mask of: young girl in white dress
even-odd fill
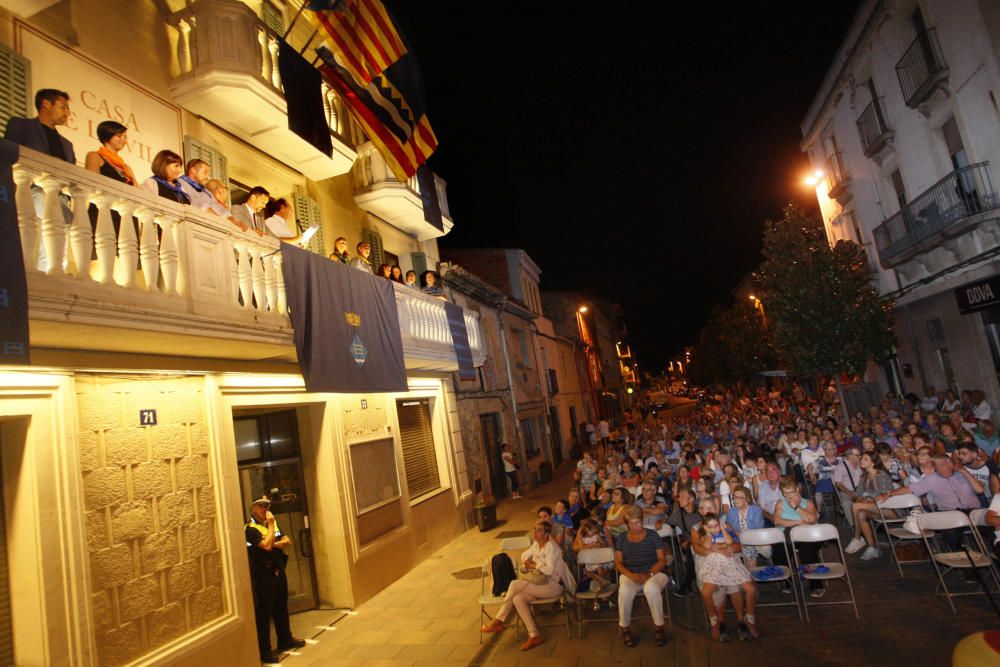
[[[706,609],[714,611],[713,594],[718,587],[741,586],[749,601],[756,598],[756,590],[746,567],[732,551],[735,542],[731,534],[723,528],[716,514],[708,513],[704,517],[697,530],[701,545],[710,552],[701,562],[700,575],[702,583],[701,593]],[[713,612],[709,612],[713,639],[717,639],[719,619]],[[755,619],[748,613],[745,620],[752,633],[756,636]],[[712,548],[716,545],[725,545],[726,550],[725,554]]]

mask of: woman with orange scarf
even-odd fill
[[[137,186],[138,184],[131,169],[119,155],[119,151],[127,145],[127,127],[115,121],[108,120],[100,123],[97,128],[97,136],[102,145],[98,150],[87,153],[85,160],[85,168],[131,186]]]

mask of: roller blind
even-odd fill
[[[405,471],[410,499],[415,498],[440,488],[440,479],[431,423],[429,399],[418,399],[414,400],[397,400],[397,410]]]

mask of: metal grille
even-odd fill
[[[933,91],[936,85],[948,72],[936,34],[936,30],[932,28],[919,32],[895,67],[906,105],[913,108],[927,99]]]

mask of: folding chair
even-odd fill
[[[809,606],[849,604],[854,608],[856,619],[860,619],[856,603],[854,592],[837,528],[830,524],[816,524],[812,525],[801,525],[792,527],[789,535],[792,543],[796,571],[801,572],[804,579],[811,580],[822,580],[845,579],[851,600],[819,602],[810,603],[808,598],[803,595],[802,602],[805,613],[806,620],[810,622]],[[840,562],[823,562],[811,564],[812,568],[823,567],[828,571],[822,572],[811,571],[802,572],[799,560],[798,553],[795,547],[797,543],[814,543],[836,541]]]
[[[492,557],[488,557],[484,563],[481,574],[481,591],[479,599],[481,618],[481,625],[486,625],[485,619],[493,620],[492,616],[486,611],[486,607],[502,605],[505,599],[505,594],[498,596],[492,595]],[[516,551],[526,549],[530,546],[531,540],[526,536],[514,538],[505,538],[501,543],[501,551]],[[520,571],[519,556],[511,556],[515,573]],[[483,639],[481,634],[479,643],[483,643]]]
[[[997,530],[993,527],[986,523],[986,516],[989,509],[978,509],[970,512],[969,516],[971,524],[979,528],[986,528],[988,535],[993,535],[992,531]],[[980,536],[987,551],[995,561],[994,566],[1000,570],[1000,564],[996,563],[1000,558],[995,551],[991,550],[992,542],[987,542],[987,537],[980,533]]]
[[[889,545],[889,550],[892,562],[896,564],[900,576],[903,576],[902,564],[926,563],[928,559],[906,560],[900,560],[896,551],[896,546],[900,543],[906,543],[921,539],[921,535],[911,532],[902,527],[907,517],[898,518],[886,516],[884,511],[893,510],[907,512],[915,508],[921,508],[921,500],[914,494],[903,494],[898,496],[891,497],[881,503],[875,502],[880,516],[870,518],[873,532],[877,542],[879,527],[885,532]]]
[[[533,608],[548,605],[561,605],[566,616],[566,621],[567,637],[571,639],[571,625],[569,615],[569,605],[566,604],[566,598],[574,592],[564,590],[560,595],[547,598],[542,598],[530,601],[529,605]],[[520,537],[504,539],[501,543],[501,550],[505,551],[524,550],[530,547],[532,542],[530,537],[526,535]],[[521,625],[521,620],[519,614],[514,614],[515,618],[515,638],[519,638],[519,633]],[[554,627],[553,623],[546,626],[538,624],[539,627]]]
[[[800,603],[800,588],[797,584],[797,579],[790,567],[779,565],[769,566],[780,569],[780,575],[763,580],[757,579],[756,574],[767,568],[763,566],[752,568],[750,573],[757,585],[789,581],[792,588],[793,596],[793,601],[762,604],[758,602],[757,607],[795,606],[801,622],[803,618]],[[755,547],[770,546],[774,549],[779,543],[785,551],[786,557],[785,562],[792,562],[788,552],[788,547],[784,533],[780,528],[765,528],[761,529],[748,529],[743,531],[740,536],[740,540],[743,545]]]
[[[941,537],[940,532],[953,529],[963,529],[963,538],[972,535],[973,549],[954,552],[945,552],[933,550],[938,542],[926,534],[922,536],[938,578],[938,585],[934,591],[937,596],[942,588],[953,613],[957,613],[952,598],[962,596],[987,594],[987,590],[960,592],[950,592],[944,577],[954,569],[987,569],[995,585],[1000,591],[1000,579],[992,559],[985,547],[978,530],[974,528],[969,516],[959,510],[924,513],[917,518],[918,525],[922,531],[933,531],[938,534],[933,537]],[[990,581],[986,580],[983,586],[988,586]]]
[[[612,581],[597,591],[585,591],[576,593],[576,598],[578,633],[578,638],[582,638],[582,624],[592,622],[603,622],[612,621],[617,622],[617,615],[613,618],[587,619],[584,609],[589,603],[609,600],[617,594],[618,586],[618,574],[614,564],[614,549],[607,547],[602,548],[586,549],[580,551],[577,555],[578,582],[585,576],[586,566],[610,563],[611,577]]]

